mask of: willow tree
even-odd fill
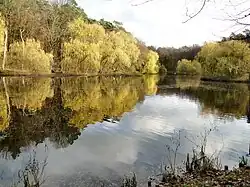
[[[202,72],[201,68],[201,64],[197,61],[195,60],[191,61],[186,59],[181,59],[183,60],[178,61],[177,69],[177,73],[180,74],[187,74],[194,75],[201,74]]]
[[[134,72],[135,70],[135,65],[137,62],[140,52],[138,47],[137,46],[137,42],[133,37],[132,35],[123,31],[115,31],[107,33],[101,49],[102,50],[101,71],[102,73],[113,72],[118,72],[122,73],[129,72]]]
[[[40,42],[37,42],[34,40],[29,39],[24,42],[14,42],[14,43],[10,45],[9,55],[7,64],[8,68],[16,70],[22,70],[27,72],[38,73],[50,73],[51,67],[51,62],[53,57],[50,53],[45,53],[41,46]]]
[[[105,31],[103,27],[99,25],[95,24],[87,24],[83,19],[79,18],[74,21],[69,25],[69,29],[72,37],[71,41],[64,44],[62,67],[63,72],[68,73],[98,73],[100,68],[100,59],[101,61],[100,47],[105,36]]]
[[[218,76],[232,78],[238,78],[242,77],[248,73],[250,72],[250,63],[249,65],[250,57],[250,51],[249,44],[246,43],[242,41],[225,41],[227,42],[215,43],[209,43],[203,46],[201,50],[198,54],[197,56],[197,60],[201,63],[202,68],[205,75]]]
[[[149,50],[149,51],[146,56],[146,59],[143,71],[143,73],[154,74],[158,73],[159,71],[159,65],[158,61],[159,57],[157,53],[153,51]]]

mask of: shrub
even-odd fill
[[[24,42],[24,44],[21,42],[16,42],[10,45],[10,50],[8,56],[8,60],[6,66],[11,69],[16,70],[22,70],[24,71],[38,73],[36,72],[45,73],[50,73],[51,69],[51,64],[53,56],[50,54],[44,52],[41,47],[40,42],[38,42],[34,40],[28,39],[28,40]]]
[[[180,74],[189,74],[193,75],[197,74],[201,74],[201,66],[199,62],[195,60],[193,61],[188,60],[184,59],[182,59],[182,60],[178,62],[177,69],[177,73]]]

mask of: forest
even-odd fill
[[[1,58],[2,62],[1,70],[28,73],[46,73],[57,72],[77,74],[93,74],[128,73],[151,74],[158,73],[159,69],[158,54],[146,47],[144,43],[138,40],[130,33],[125,30],[120,22],[115,21],[109,22],[102,19],[98,21],[90,18],[86,15],[83,9],[78,6],[75,0],[58,1],[36,0],[21,0],[19,1],[5,0],[0,3],[1,20],[0,21],[0,42],[2,46]]]

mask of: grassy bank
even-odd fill
[[[207,187],[214,186],[250,186],[250,168],[248,167],[244,167],[240,168],[236,168],[232,170],[228,171],[229,170],[211,170],[205,171],[201,173],[185,173],[184,175],[180,176],[174,177],[170,180],[167,182],[161,183],[158,185],[165,186],[181,186],[185,187],[198,186],[209,186]]]

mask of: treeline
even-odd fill
[[[159,56],[159,61],[162,66],[162,68],[161,68],[164,72],[164,68],[170,73],[175,73],[177,69],[178,61],[183,59],[192,60],[193,60],[200,50],[201,48],[202,47],[198,45],[195,45],[191,46],[184,46],[179,48],[167,47],[161,47],[157,48],[157,49],[151,46],[149,48],[157,52]]]
[[[159,70],[158,54],[150,50],[145,46],[146,50],[141,49],[141,43],[122,27],[122,24],[116,21],[112,22],[108,22],[102,19],[98,21],[90,18],[86,15],[83,9],[78,6],[75,0],[52,1],[42,0],[24,0],[14,1],[4,0],[0,5],[1,18],[0,27],[0,40],[2,47],[2,70],[8,70],[45,73],[55,72],[74,73],[96,73],[157,73]]]
[[[168,68],[170,67],[172,71],[178,74],[184,74],[201,75],[207,77],[213,77],[226,79],[249,80],[250,65],[249,61],[250,61],[250,30],[246,30],[241,34],[237,34],[232,33],[229,37],[224,37],[221,41],[205,43],[202,47],[196,46],[189,48],[184,47],[180,49],[177,53],[178,58],[176,58],[172,61],[162,60],[163,59],[168,59],[173,56],[167,53],[167,48],[164,48],[166,56],[162,57],[160,49],[155,50],[159,53],[161,64]],[[186,48],[186,53],[181,52]]]
[[[232,40],[239,40],[244,41],[248,43],[250,43],[250,30],[248,29],[244,30],[242,33],[234,34],[236,33],[231,33],[229,37],[224,37],[222,38],[222,42]]]

